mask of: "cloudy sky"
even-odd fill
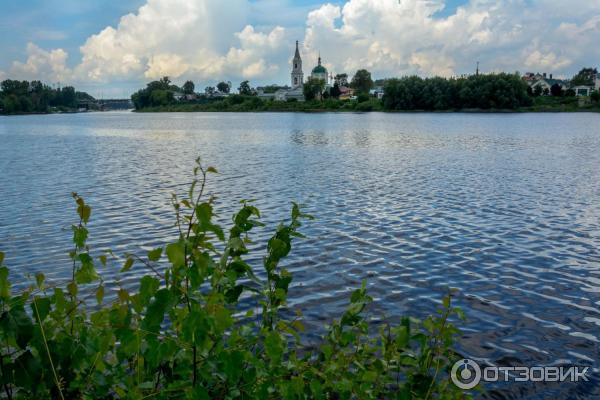
[[[483,71],[535,71],[553,73],[557,76],[570,76],[584,66],[600,66],[600,0],[334,0],[330,2],[310,0],[0,0],[0,79],[40,79],[50,83],[72,84],[97,96],[126,97],[149,80],[169,75],[177,84],[191,78],[199,89],[222,80],[230,80],[236,85],[247,78],[254,85],[270,83],[287,83],[295,40],[300,40],[306,72],[313,66],[320,50],[326,66],[335,73],[346,72],[351,74],[359,68],[367,68],[378,78],[411,74],[447,76],[472,72],[478,60]]]

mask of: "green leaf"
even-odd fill
[[[209,203],[200,203],[196,208],[196,215],[201,225],[205,224],[209,224],[213,216],[212,207]]]
[[[98,304],[101,304],[103,300],[105,292],[104,290],[104,286],[100,285],[96,291],[95,296]]]
[[[93,263],[93,259],[86,253],[81,253],[78,257],[81,262],[81,266],[76,272],[76,279],[77,283],[84,284],[90,283],[98,279],[99,277],[94,267]]]
[[[36,283],[38,288],[42,288],[42,286],[45,280],[45,277],[43,273],[36,273],[35,277],[36,279]]]
[[[83,222],[87,224],[91,215],[91,207],[90,207],[86,205],[83,205],[78,208],[78,212]]]
[[[201,385],[197,385],[197,386],[193,388],[191,395],[190,394],[189,399],[198,400],[210,400],[210,398],[209,394],[206,389],[202,386]]]
[[[37,386],[41,386],[42,379],[42,366],[39,359],[33,356],[30,350],[25,350],[15,361],[15,365],[19,367],[14,369],[14,381],[17,386],[23,388],[36,388]]]
[[[10,283],[8,279],[9,273],[9,271],[7,267],[0,267],[0,298],[7,300],[10,298]]]
[[[1,266],[3,262],[5,257],[5,253],[4,252],[0,252],[0,264]]]
[[[134,259],[132,258],[128,258],[124,264],[124,265],[120,271],[122,273],[126,272],[130,270],[134,263]]]
[[[223,307],[220,307],[215,310],[215,330],[222,333],[226,329],[230,327],[233,323],[233,319],[232,319],[230,311]]]
[[[158,332],[166,311],[171,307],[174,300],[172,294],[168,289],[164,288],[157,291],[154,296],[154,300],[149,305],[145,316],[142,322],[143,329],[153,332]]]
[[[139,293],[141,302],[143,306],[146,306],[159,288],[160,284],[159,280],[153,277],[149,276],[144,276],[141,280]]]
[[[50,307],[51,303],[49,298],[45,298],[35,297],[32,301],[31,306],[33,313],[34,318],[39,322],[43,322],[48,315],[50,311]],[[39,313],[39,319],[37,318]]]
[[[151,261],[155,262],[159,260],[162,254],[162,248],[157,248],[148,252],[148,259]]]
[[[107,256],[105,255],[100,255],[99,258],[100,261],[103,266],[106,266],[107,262]]]
[[[74,282],[70,282],[67,286],[68,293],[73,297],[77,295],[78,291],[78,287],[76,283]]]
[[[172,243],[166,246],[166,253],[169,260],[173,267],[181,267],[185,265],[185,257],[184,246],[180,243]]]
[[[283,355],[283,340],[279,334],[275,331],[270,331],[267,335],[265,339],[265,350],[266,354],[270,357],[273,363],[278,363]]]
[[[211,166],[209,166],[206,170],[207,173],[218,173],[217,169],[215,167]]]
[[[408,347],[409,343],[410,337],[409,327],[407,326],[402,325],[397,328],[396,344],[400,349],[404,349]]]
[[[238,285],[226,291],[225,296],[226,299],[228,303],[234,303],[238,301],[239,297],[243,291],[244,287],[243,285]]]
[[[224,353],[224,370],[225,374],[230,382],[234,383],[240,378],[244,371],[243,366],[244,356],[242,352],[237,350],[235,350],[230,353]]]
[[[77,247],[78,248],[83,248],[85,245],[88,235],[88,231],[85,227],[81,226],[77,226],[73,225],[72,228],[74,234],[73,237],[73,241]]]
[[[14,298],[15,303],[9,311],[2,314],[0,321],[0,326],[5,335],[9,337],[14,337],[17,345],[22,349],[25,349],[33,335],[33,324],[29,316],[23,306],[21,298]]]

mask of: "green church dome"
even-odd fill
[[[312,73],[316,74],[317,73],[323,73],[327,74],[327,69],[321,65],[317,65],[312,71]]]

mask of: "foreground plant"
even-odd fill
[[[227,233],[214,222],[213,198],[205,196],[206,175],[217,172],[213,167],[204,168],[198,158],[191,187],[185,199],[172,196],[179,236],[173,242],[150,251],[143,258],[128,254],[120,272],[126,272],[137,262],[150,272],[140,280],[137,292],[119,288],[116,301],[104,302],[104,284],[96,269],[97,265],[107,266],[116,258],[110,251],[93,258],[86,243],[91,209],[79,195],[73,193],[80,221],[73,226],[72,279],[63,285],[47,284],[43,274],[36,274],[36,283],[18,295],[11,293],[8,267],[0,268],[0,361],[2,398],[67,399],[397,399],[458,399],[466,396],[449,381],[449,370],[455,357],[450,347],[458,331],[448,320],[452,314],[462,315],[460,310],[451,306],[451,295],[446,296],[438,313],[421,322],[404,317],[397,327],[383,322],[375,329],[363,315],[372,299],[366,294],[366,283],[352,293],[349,306],[339,320],[334,321],[319,346],[308,348],[301,344],[301,314],[291,320],[282,317],[280,311],[285,306],[292,276],[280,263],[291,251],[293,239],[300,237],[301,220],[313,218],[294,203],[289,222],[279,226],[268,242],[263,264],[266,280],[257,278],[252,267],[245,261],[252,229],[261,226],[259,210],[249,201],[243,201]],[[260,316],[240,308],[239,298],[244,295],[256,300]],[[5,255],[0,252],[0,266]]]

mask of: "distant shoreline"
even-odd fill
[[[169,107],[155,107],[131,111],[135,113],[234,113],[304,113],[309,114],[332,113],[346,114],[351,113],[374,113],[397,114],[489,114],[516,114],[539,113],[600,113],[600,108],[562,109],[558,108],[552,109],[536,109],[532,108],[510,109],[473,109],[451,110],[351,110],[329,109],[282,110],[277,109],[257,110],[186,110]]]
[[[225,114],[238,113],[260,114],[267,113],[287,113],[320,114],[327,113],[350,114],[382,113],[385,114],[522,114],[545,113],[549,114],[568,113],[574,113],[593,114],[600,113],[600,108],[586,108],[575,110],[547,109],[519,109],[515,110],[499,109],[475,109],[453,110],[375,110],[367,111],[330,109],[298,110],[247,110],[243,111],[239,110],[186,110],[151,108],[139,110],[122,110],[140,114],[149,113],[221,113]],[[46,112],[2,114],[0,112],[0,117],[9,117],[43,115],[82,114],[91,114],[104,113],[106,112],[91,111],[89,112]]]
[[[278,104],[283,107],[267,107],[252,109],[239,109],[235,108],[227,109],[213,109],[206,107],[196,107],[192,104],[172,105],[167,106],[151,107],[140,109],[122,110],[137,113],[257,113],[304,113],[308,114],[331,113],[372,113],[376,112],[383,113],[392,114],[396,113],[401,114],[424,114],[428,113],[437,114],[448,114],[452,113],[465,114],[515,114],[538,113],[600,113],[600,105],[589,105],[582,107],[567,107],[564,105],[522,107],[515,109],[469,109],[447,110],[387,110],[379,107],[375,109],[341,108],[313,108],[285,107],[285,103]],[[50,111],[48,112],[25,112],[6,114],[0,112],[0,116],[11,116],[69,114],[88,114],[103,113],[107,111],[87,111],[83,112],[77,111]]]
[[[142,113],[147,112],[251,112],[255,113],[264,112],[294,112],[309,113],[338,112],[342,113],[351,112],[422,113],[517,113],[540,112],[558,113],[569,112],[600,112],[600,102],[584,102],[576,97],[539,97],[533,98],[531,104],[523,105],[512,108],[475,108],[423,109],[397,109],[385,106],[384,101],[374,98],[369,98],[363,101],[348,100],[344,101],[333,99],[315,100],[303,102],[297,101],[262,101],[256,97],[235,95],[222,100],[200,103],[196,102],[176,103],[162,105],[142,107],[133,111]]]

